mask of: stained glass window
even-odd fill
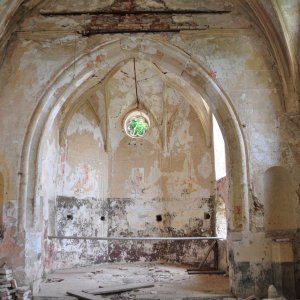
[[[142,138],[150,127],[150,122],[149,118],[145,113],[141,111],[136,110],[131,112],[126,116],[124,123],[124,129],[127,135],[132,138]]]

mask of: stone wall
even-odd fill
[[[136,106],[135,86],[133,66],[134,62],[131,60],[91,94],[82,98],[80,106],[59,120],[59,132],[55,142],[50,138],[52,144],[60,144],[59,148],[44,152],[45,160],[50,160],[56,150],[58,159],[53,172],[57,174],[54,187],[56,198],[55,205],[49,208],[49,232],[61,236],[103,237],[134,236],[214,236],[214,197],[212,147],[206,139],[206,134],[199,118],[192,106],[188,104],[182,95],[176,93],[174,89],[165,85],[153,67],[145,62],[136,61],[136,70],[139,104],[151,119],[151,126],[144,138],[134,139],[127,137],[123,129],[124,116]],[[45,260],[53,262],[53,269],[109,261],[168,260],[193,264],[198,262],[204,256],[208,246],[208,242],[127,242],[111,241],[107,242],[79,241],[75,239],[53,242],[54,249]],[[214,264],[212,254],[207,265]],[[41,166],[42,174],[48,170]],[[107,110],[107,117],[103,111]],[[45,198],[50,197],[44,193]],[[208,118],[210,113],[206,111]]]
[[[57,235],[62,236],[89,237],[106,237],[171,236],[193,236],[210,235],[213,231],[210,220],[202,217],[198,202],[193,211],[199,210],[195,218],[186,218],[177,212],[177,207],[172,211],[165,208],[166,202],[170,202],[174,205],[174,200],[158,199],[145,200],[141,198],[103,199],[86,198],[81,200],[62,196],[57,198]],[[75,266],[86,265],[97,263],[123,261],[121,262],[144,261],[166,261],[184,263],[195,265],[199,263],[206,253],[209,243],[201,241],[184,241],[180,242],[152,241],[106,241],[80,240],[75,238],[70,240],[61,240],[54,243],[54,252],[52,253],[53,269],[58,269]],[[210,255],[205,267],[213,267],[214,257]],[[212,200],[209,205],[206,201],[212,199],[204,199],[203,204],[212,206],[209,214],[213,214]]]

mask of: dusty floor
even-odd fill
[[[41,285],[40,293],[34,299],[49,299],[54,296],[61,297],[65,297],[68,290],[75,290],[92,289],[96,288],[122,284],[139,283],[149,283],[153,282],[156,285],[152,288],[147,288],[105,297],[97,296],[100,299],[171,299],[220,299],[229,297],[229,282],[228,277],[221,275],[188,275],[185,266],[159,263],[133,263],[127,264],[116,263],[112,264],[104,264],[81,268],[61,270],[49,275]]]

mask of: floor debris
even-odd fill
[[[5,263],[1,265],[0,270],[0,299],[3,300],[8,300],[17,298],[18,299],[22,299],[18,292],[18,289],[16,281],[13,277],[13,272],[11,268],[9,268]],[[23,299],[31,299],[31,291],[29,290],[28,294],[28,298],[26,293],[26,298]]]
[[[28,300],[32,299],[32,294],[29,286],[21,286],[23,287],[18,287],[16,291],[16,299],[19,300]]]
[[[49,283],[60,282],[64,280],[65,279],[57,278],[50,278],[48,279],[44,282]]]
[[[40,292],[35,296],[50,296],[65,297],[67,291],[86,291],[100,289],[99,286],[104,287],[112,286],[117,287],[128,285],[149,283],[154,284],[154,287],[133,290],[124,292],[117,294],[102,295],[97,295],[98,299],[120,300],[131,299],[135,300],[156,299],[170,300],[187,299],[200,299],[206,297],[205,299],[223,299],[223,297],[232,297],[229,290],[229,278],[222,275],[208,274],[189,275],[186,271],[187,265],[162,263],[160,262],[140,262],[136,263],[111,263],[60,270],[48,275],[47,279],[54,278],[61,278],[65,280],[61,282],[49,283],[43,282],[40,287]],[[120,268],[125,268],[128,270],[120,270]],[[94,273],[91,277],[86,275]],[[85,293],[86,298],[89,294]],[[120,275],[116,277],[113,275]],[[100,270],[104,271],[99,273]]]

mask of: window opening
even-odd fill
[[[127,135],[132,138],[143,138],[150,126],[150,120],[146,113],[143,112],[139,110],[135,110],[131,112],[125,117],[124,124],[124,130]]]
[[[214,149],[215,169],[215,174],[216,180],[218,180],[226,176],[226,165],[225,148],[225,144],[223,136],[220,128],[218,123],[216,119],[213,114],[213,135]]]

